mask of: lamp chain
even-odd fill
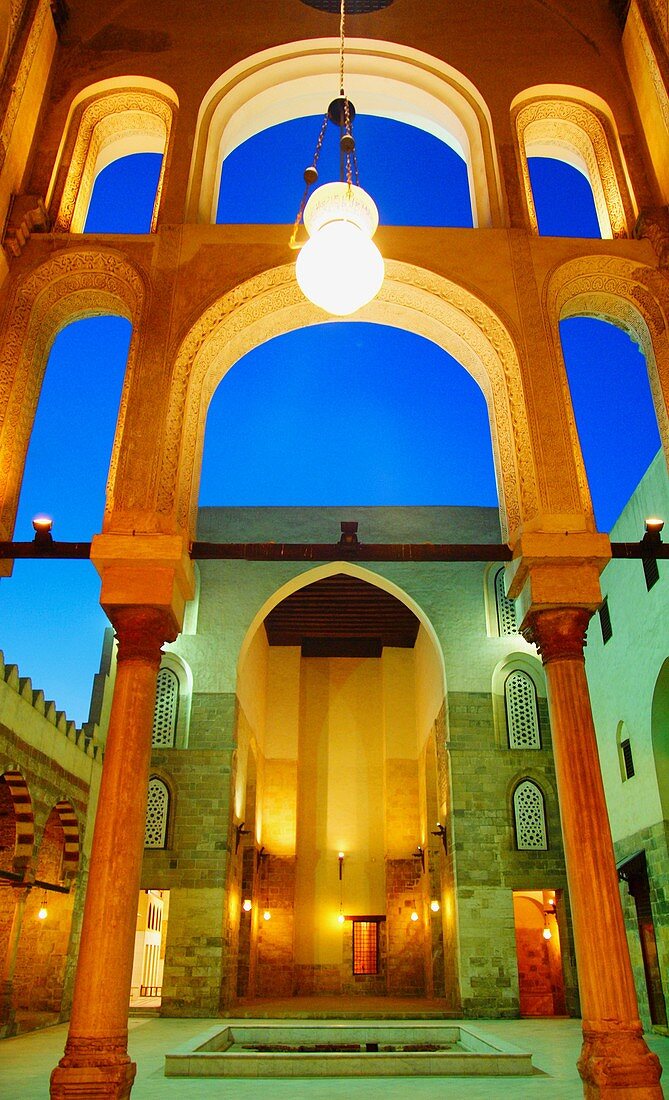
[[[345,98],[344,81],[344,65],[345,43],[345,0],[341,0],[340,19],[340,56],[339,60],[340,64],[339,70],[340,76],[340,96]]]
[[[289,244],[291,249],[299,249],[301,246],[297,244],[297,236],[309,192],[311,187],[318,177],[317,167],[329,118],[328,112],[326,111],[322,123],[320,132],[317,141],[311,166],[305,170],[305,186],[301,201],[297,212]]]

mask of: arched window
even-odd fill
[[[507,676],[504,687],[504,691],[509,747],[513,749],[540,749],[541,745],[536,688],[532,679],[527,673],[515,669]]]
[[[505,571],[503,567],[496,572],[494,582],[498,630],[500,636],[508,636],[517,635],[518,631],[515,606],[515,601],[507,597],[505,589],[504,575]]]
[[[164,667],[159,670],[157,681],[153,727],[152,746],[157,747],[169,748],[174,747],[177,726],[179,703],[179,680],[177,674],[172,669]]]
[[[516,848],[521,851],[548,850],[544,797],[538,785],[530,780],[524,780],[516,787],[513,797],[513,804],[516,834]]]
[[[145,839],[144,848],[161,849],[166,847],[167,831],[169,812],[170,795],[166,784],[155,775],[149,780],[145,833]]]

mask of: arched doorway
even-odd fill
[[[446,823],[448,779],[443,726],[444,683],[442,657],[429,623],[409,597],[380,576],[348,564],[336,563],[302,574],[278,591],[256,617],[243,644],[238,671],[237,772],[233,803],[244,828],[229,872],[229,908],[239,919],[237,991],[249,997],[337,994],[456,997],[454,987],[446,991],[442,891],[447,889],[446,847],[432,833],[435,818]],[[443,746],[438,761],[435,744]]]

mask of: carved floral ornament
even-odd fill
[[[646,359],[650,386],[661,436],[667,449],[669,442],[669,285],[661,274],[649,267],[621,258],[609,256],[589,256],[567,262],[554,269],[547,282],[545,292],[546,312],[552,323],[554,345],[562,365],[563,383],[568,394],[567,374],[562,360],[558,324],[561,319],[573,316],[589,316],[608,321],[624,329],[638,345]]]
[[[488,304],[469,291],[437,275],[411,265],[389,261],[386,266],[386,279],[377,299],[355,315],[358,319],[393,325],[424,335],[456,356],[479,383],[488,402],[499,487],[502,521],[511,529],[539,512],[539,496],[516,345],[508,329]],[[293,264],[270,270],[240,285],[208,308],[192,326],[176,351],[157,502],[158,512],[175,515],[182,530],[194,524],[199,470],[208,402],[218,383],[233,363],[254,347],[280,334],[324,320],[324,314],[304,299],[295,281]]]
[[[591,185],[602,236],[625,237],[634,219],[634,213],[624,181],[623,167],[613,135],[609,135],[610,124],[603,114],[574,100],[541,98],[520,107],[515,116],[515,123],[524,194],[531,228],[538,233],[538,225],[529,172],[527,149],[534,142],[556,147],[556,158],[561,160],[560,149],[575,152],[585,164]]]
[[[151,226],[154,230],[162,192],[166,165],[166,156],[172,123],[174,106],[164,96],[140,90],[128,90],[123,92],[103,93],[81,107],[71,119],[65,151],[59,170],[54,200],[58,202],[58,189],[62,187],[58,212],[54,224],[54,230],[64,232],[82,232],[94,184],[99,156],[104,149],[123,138],[144,137],[152,148],[158,143],[164,152]]]
[[[0,327],[0,420],[4,421],[0,441],[0,528],[5,536],[12,531],[24,461],[49,352],[54,338],[66,325],[80,318],[111,313],[127,317],[139,331],[146,293],[144,280],[138,271],[117,252],[94,250],[64,250],[18,282],[8,300]],[[128,358],[122,401],[124,407],[134,368],[134,340]],[[115,441],[112,465],[115,461],[117,445]],[[121,433],[118,427],[116,441]]]

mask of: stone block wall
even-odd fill
[[[295,974],[294,955],[295,857],[265,856],[259,887],[258,909],[260,916],[258,924],[256,978],[255,993],[260,996],[291,996],[298,981]],[[271,914],[271,920],[265,921],[261,915],[266,906]],[[297,988],[298,992],[323,992],[326,990]]]
[[[659,967],[666,1007],[669,1014],[669,822],[661,821],[650,827],[639,831],[615,843],[616,862],[621,863],[640,851],[645,851],[649,884],[651,906],[657,945]],[[641,1020],[645,1028],[652,1028],[635,903],[625,882],[621,882],[620,887],[623,910]],[[657,1026],[656,1030],[666,1034],[666,1030]]]
[[[492,696],[481,693],[450,693],[448,698],[452,797],[450,820],[455,874],[460,973],[461,1007],[465,1016],[513,1017],[519,1015],[518,971],[513,912],[513,890],[556,889],[565,899],[561,941],[568,1010],[576,1010],[575,972],[571,931],[566,902],[566,876],[546,701],[540,700],[539,711],[542,746],[541,750],[512,750],[495,728]],[[535,780],[544,792],[549,846],[547,851],[517,851],[516,846],[512,799],[516,784],[525,777]]]
[[[230,896],[226,889],[229,872],[230,852],[235,850],[231,830],[230,800],[234,771],[234,740],[235,696],[227,694],[193,694],[188,749],[154,749],[150,769],[167,783],[172,795],[167,848],[145,850],[141,888],[170,890],[170,920],[166,948],[161,1012],[165,1015],[206,1016],[217,1014],[236,989],[236,946],[229,943],[230,927],[238,928],[238,921],[229,917]]]
[[[423,888],[420,860],[412,858],[386,860],[386,919],[388,981],[387,986],[389,995],[426,996],[427,989],[425,959],[425,946],[428,936],[428,929],[423,901]],[[419,921],[410,920],[414,909],[419,913]]]

